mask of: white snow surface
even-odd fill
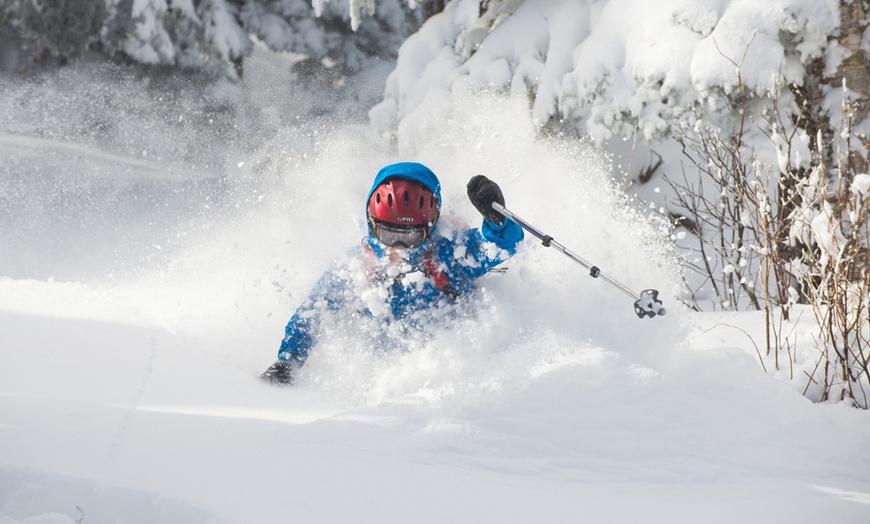
[[[673,298],[678,286],[666,231],[627,203],[611,185],[608,160],[589,144],[540,139],[524,99],[455,96],[445,108],[443,128],[413,130],[420,138],[411,157],[392,155],[363,125],[313,129],[275,124],[255,151],[198,141],[196,134],[154,133],[154,121],[108,110],[99,117],[119,128],[141,124],[141,134],[108,149],[64,122],[81,118],[74,95],[50,92],[51,84],[2,84],[7,134],[0,142],[0,228],[0,524],[123,523],[405,522],[864,523],[870,510],[870,416],[844,404],[813,404],[802,395],[801,366],[814,364],[811,328],[796,324],[803,352],[792,366],[763,372],[754,345],[763,346],[763,317],[753,313],[697,314],[684,311]],[[454,318],[437,318],[403,350],[373,352],[358,333],[333,331],[316,348],[294,388],[272,387],[257,378],[276,356],[285,323],[330,259],[364,236],[364,196],[375,173],[384,163],[419,160],[439,174],[444,188],[445,214],[471,223],[480,219],[463,194],[468,178],[482,172],[500,183],[510,208],[633,289],[658,288],[669,310],[665,317],[638,320],[629,298],[530,237],[504,273],[486,276],[480,292],[465,299]],[[281,69],[253,62],[245,69],[251,97],[268,117],[291,95],[280,82],[257,82]],[[106,87],[85,70],[76,86],[100,85],[102,96],[166,109],[135,86]],[[52,113],[43,130],[12,125],[31,117],[29,110]],[[187,151],[215,153],[211,166],[185,161]]]

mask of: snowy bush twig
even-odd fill
[[[772,92],[763,111],[763,100],[749,99],[741,88],[736,113],[739,117],[730,131],[699,126],[678,136],[685,157],[698,178],[688,176],[684,166],[681,182],[665,177],[673,192],[678,218],[694,223],[695,244],[683,267],[687,273],[700,276],[701,285],[692,287],[685,273],[690,305],[700,309],[706,285],[715,308],[734,310],[748,308],[765,311],[766,351],[776,370],[783,368],[780,353],[786,354],[790,378],[795,380],[796,336],[790,313],[795,304],[809,304],[818,326],[816,341],[820,357],[811,370],[803,369],[807,379],[804,394],[816,401],[848,401],[857,407],[868,408],[870,393],[870,276],[868,270],[870,250],[867,221],[870,175],[856,172],[856,147],[852,143],[852,106],[844,96],[842,128],[830,130],[819,124],[822,119],[805,106],[781,112],[779,87]],[[746,140],[748,117],[766,135],[779,163],[774,167],[764,161],[758,144]],[[836,142],[836,156],[830,155],[825,136]],[[806,127],[814,131],[815,141],[810,141]]]
[[[817,401],[851,401],[856,407],[869,408],[870,372],[867,367],[870,356],[870,278],[867,259],[870,252],[870,237],[868,233],[868,190],[870,175],[853,173],[852,150],[852,105],[844,101],[844,122],[838,136],[844,138],[838,141],[837,168],[831,175],[820,165],[819,176],[811,177],[801,188],[806,198],[800,215],[804,220],[802,231],[813,248],[813,256],[798,261],[809,277],[813,310],[820,329],[816,338],[821,360],[809,375],[806,391]]]

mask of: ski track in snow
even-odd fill
[[[154,370],[158,349],[157,339],[158,335],[158,330],[153,327],[149,329],[148,344],[148,349],[145,363],[133,397],[128,406],[123,407],[126,413],[123,417],[111,446],[111,451],[106,454],[106,459],[105,468],[109,468],[115,460],[116,456],[123,445],[128,434],[135,414],[139,410],[141,401],[147,391],[151,376]]]
[[[217,178],[215,173],[177,167],[158,160],[145,160],[127,157],[106,152],[93,147],[84,145],[69,141],[63,141],[20,135],[7,135],[0,135],[0,145],[12,148],[21,148],[64,153],[83,156],[93,159],[98,159],[121,166],[140,168],[136,176],[142,176],[142,172],[148,173],[148,177],[157,180],[168,179],[172,180],[183,179],[190,181],[195,180],[203,180]],[[119,173],[124,174],[123,169]],[[118,171],[112,173],[117,175]]]

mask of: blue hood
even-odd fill
[[[402,162],[385,166],[380,170],[375,178],[371,189],[366,199],[366,208],[373,192],[385,181],[392,178],[399,178],[416,181],[422,184],[430,190],[435,196],[440,207],[442,203],[440,183],[436,175],[427,167],[422,164],[413,162]]]

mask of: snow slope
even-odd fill
[[[68,131],[55,123],[78,118],[76,94],[39,98],[39,86],[8,83],[1,88],[22,102],[6,113],[0,150],[2,248],[0,277],[0,524],[92,522],[570,522],[865,523],[870,503],[870,416],[839,404],[812,405],[794,386],[762,372],[747,334],[760,341],[761,319],[753,314],[700,315],[684,312],[672,298],[676,280],[666,232],[629,207],[609,185],[608,161],[589,145],[540,140],[521,100],[456,99],[440,128],[408,158],[396,158],[361,126],[294,127],[262,120],[252,149],[199,141],[197,135],[168,128],[152,135],[144,124],[129,143],[109,143]],[[463,195],[467,178],[481,172],[501,183],[510,208],[634,289],[659,288],[670,311],[666,317],[639,320],[625,296],[590,276],[569,260],[529,239],[504,273],[487,276],[481,292],[465,301],[455,318],[432,325],[406,351],[374,352],[357,334],[336,331],[317,348],[294,389],[262,385],[257,375],[273,361],[287,319],[328,261],[364,236],[362,197],[379,166],[393,160],[419,160],[442,176],[447,215],[472,223],[479,219]],[[140,157],[140,149],[167,144],[216,156],[210,168],[182,157]],[[284,91],[278,83],[263,82],[250,95],[265,115]],[[147,106],[150,95],[129,84],[108,95]],[[52,112],[52,122],[32,132],[16,127],[38,110]],[[247,81],[276,71],[266,64]],[[120,127],[137,125],[121,114]]]

